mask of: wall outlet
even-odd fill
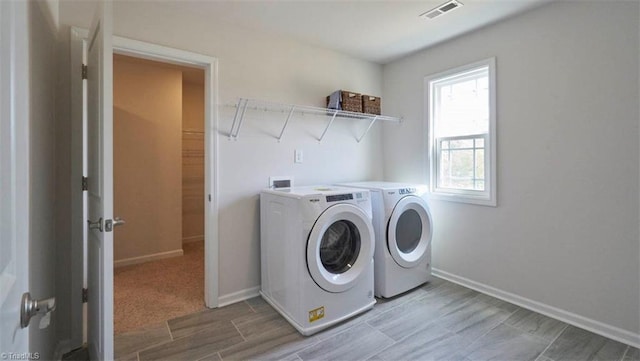
[[[300,149],[296,149],[294,152],[294,163],[303,163],[303,151]]]

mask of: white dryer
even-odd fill
[[[431,215],[425,199],[428,187],[423,185],[383,182],[359,182],[342,184],[344,186],[366,189],[370,190],[371,194],[373,210],[373,221],[376,238],[376,244],[374,260],[375,270],[375,296],[389,298],[412,289],[431,280],[431,243],[433,227]]]
[[[310,335],[372,308],[375,304],[373,258],[375,245],[370,192],[363,189],[318,186],[314,187],[299,187],[263,190],[260,196],[261,242],[261,296],[303,335]]]

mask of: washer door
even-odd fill
[[[421,197],[413,196],[407,196],[399,200],[391,214],[387,227],[387,246],[392,257],[397,264],[405,268],[412,268],[419,264],[426,256],[426,251],[431,241],[432,235],[432,225],[431,216],[427,204]]]
[[[318,286],[329,292],[344,292],[355,285],[359,277],[369,266],[373,257],[374,249],[374,233],[371,221],[365,212],[358,207],[350,204],[337,204],[326,209],[316,221],[309,235],[307,246],[307,265],[311,276]]]

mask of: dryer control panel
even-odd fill
[[[399,190],[398,188],[398,193],[401,195],[412,194],[416,192],[416,188],[400,188]]]

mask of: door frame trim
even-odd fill
[[[218,297],[219,280],[218,276],[219,256],[218,217],[218,131],[218,62],[217,58],[122,37],[113,36],[113,48],[114,54],[118,54],[179,65],[193,66],[203,69],[205,74],[205,196],[210,195],[212,200],[205,202],[205,303],[207,307],[212,308],[218,307],[219,302]]]
[[[71,271],[70,308],[71,332],[68,350],[64,348],[63,353],[82,346],[87,340],[86,305],[82,301],[82,289],[87,287],[86,245],[87,231],[85,226],[87,218],[87,201],[85,192],[80,191],[82,187],[82,177],[86,176],[86,161],[85,157],[86,149],[85,143],[86,135],[86,109],[83,109],[83,104],[86,98],[86,86],[84,86],[80,71],[82,64],[86,64],[86,39],[88,35],[88,30],[71,27],[70,32],[70,95],[71,107],[70,112],[71,126],[71,152],[70,156],[71,172],[70,186],[71,216],[71,248]],[[76,58],[79,53],[82,58]],[[77,312],[78,307],[83,312]]]
[[[205,205],[205,303],[208,308],[215,308],[219,306],[219,244],[218,221],[219,207],[218,184],[219,145],[218,85],[218,58],[113,35],[113,53],[178,65],[197,67],[205,71],[205,196],[210,195],[212,200],[204,199]],[[72,195],[77,193],[81,189],[79,185],[82,176],[86,175],[85,166],[79,164],[78,154],[83,154],[83,143],[77,129],[84,129],[84,114],[74,114],[74,110],[82,107],[81,100],[74,96],[78,91],[73,84],[77,84],[80,70],[78,60],[74,58],[73,50],[87,38],[89,30],[76,27],[71,27],[71,99],[71,128],[72,132],[71,157],[71,179]],[[72,241],[71,250],[72,254],[82,254],[86,237],[72,222]],[[81,345],[83,341],[80,337],[82,331],[76,318],[77,310],[72,309],[72,343]],[[72,296],[86,286],[86,276],[81,277],[72,277]],[[78,217],[79,198],[72,197],[72,217]],[[86,225],[86,214],[84,214],[80,227]],[[83,261],[83,275],[86,274],[86,262]],[[86,317],[82,317],[85,321],[82,329],[86,328]],[[74,271],[79,266],[72,265]]]

